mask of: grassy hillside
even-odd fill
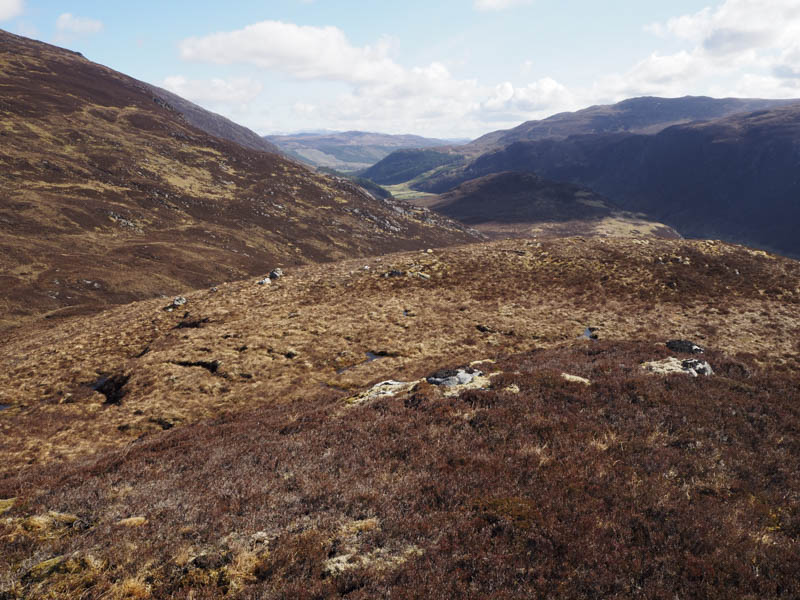
[[[46,313],[53,317],[95,311],[102,306],[157,296],[263,274],[279,264],[283,266],[477,239],[460,225],[395,202],[378,202],[348,180],[325,178],[279,156],[246,148],[197,129],[146,85],[60,48],[0,32],[0,65],[2,93],[0,115],[0,327],[19,324],[33,316]]]
[[[159,301],[146,301],[54,325],[44,322],[12,335],[0,350],[0,421],[3,462],[0,466],[0,592],[7,597],[267,598],[482,597],[680,596],[790,598],[800,593],[796,572],[800,511],[797,433],[800,424],[797,262],[722,243],[655,240],[576,240],[537,242],[517,240],[303,267],[264,287],[250,280],[191,294],[181,311],[165,312]],[[656,375],[641,365],[667,358],[708,360],[714,376]],[[461,367],[482,371],[462,386],[440,387],[422,379]],[[681,337],[706,348],[701,356],[670,349],[664,343]],[[599,341],[580,336],[591,324]]]

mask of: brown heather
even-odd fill
[[[0,498],[16,498],[0,507],[0,598],[674,598],[797,598],[800,594],[800,437],[800,324],[798,317],[800,263],[721,242],[569,239],[541,242],[513,240],[298,268],[266,287],[249,280],[185,294],[189,303],[172,313],[162,311],[165,301],[147,301],[57,323],[42,321],[13,332],[0,351],[0,404],[12,405],[0,413]],[[351,404],[347,398],[384,379],[410,380],[485,358],[477,367],[491,375],[491,385],[446,397],[440,388],[422,383],[398,395]],[[640,363],[673,355],[663,343],[677,337],[701,343],[716,374],[711,377],[647,375]],[[587,325],[597,327],[598,342],[577,338]],[[563,379],[564,373],[590,380],[590,385]]]

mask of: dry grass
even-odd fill
[[[340,411],[342,400],[324,390],[291,405],[269,397],[263,406],[144,438],[125,450],[108,452],[63,467],[31,469],[3,486],[28,490],[0,527],[5,550],[1,564],[10,597],[113,597],[278,598],[399,597],[428,598],[632,597],[671,598],[675,596],[793,598],[800,592],[796,569],[800,528],[800,490],[797,435],[800,419],[797,375],[744,361],[731,377],[648,376],[638,364],[667,355],[665,347],[619,340],[581,343],[505,357],[492,366],[499,371],[488,390],[469,390],[450,398],[433,389],[413,403],[413,390]],[[76,514],[85,526],[65,528],[49,519],[47,529],[19,528],[15,524],[49,509]],[[119,536],[118,519],[129,513],[147,515],[148,522]],[[563,380],[561,372],[581,373],[592,380],[591,386]],[[722,368],[731,358],[711,349],[705,358]]]

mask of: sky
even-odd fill
[[[404,2],[333,0],[140,1],[136,3],[81,0],[0,0],[0,28],[81,52],[89,59],[134,77],[165,88],[263,134],[327,129],[407,133],[440,138],[470,138],[562,112],[644,95],[672,97],[695,95],[777,98],[800,98],[800,0],[604,0],[408,0]]]

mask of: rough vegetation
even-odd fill
[[[103,305],[162,295],[257,274],[269,264],[291,265],[478,239],[459,224],[399,202],[378,202],[352,182],[319,176],[277,155],[251,150],[196,129],[148,86],[59,48],[0,32],[0,316],[0,327],[19,324],[43,312],[53,316],[95,311]]]
[[[8,597],[299,597],[527,598],[532,597],[795,597],[800,591],[795,566],[798,559],[798,403],[800,263],[722,243],[655,240],[577,240],[507,241],[291,269],[265,287],[250,280],[185,294],[186,302],[168,313],[163,302],[148,301],[58,323],[46,322],[13,335],[2,349],[0,383],[3,466],[0,497],[8,499],[0,526],[0,591]],[[714,376],[654,375],[641,365],[671,357],[709,361]],[[478,377],[479,387],[447,388],[429,383],[461,369]],[[386,394],[358,396],[388,378],[402,383]],[[690,340],[703,354],[684,352],[673,340]]]

